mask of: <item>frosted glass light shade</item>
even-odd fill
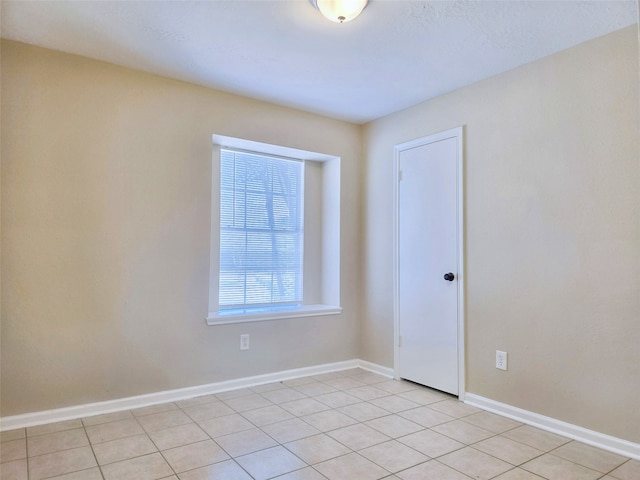
[[[369,0],[310,0],[314,5],[326,18],[337,23],[345,23],[353,20],[360,14],[367,4]]]

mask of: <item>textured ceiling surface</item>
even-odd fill
[[[1,35],[6,38],[101,60],[358,123],[369,121],[637,22],[638,0],[473,1],[428,1],[372,0],[358,19],[343,25],[328,21],[306,0],[112,1],[64,0],[31,1],[1,0]]]

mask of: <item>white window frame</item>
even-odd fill
[[[209,285],[209,306],[206,321],[208,325],[216,325],[326,315],[340,314],[342,310],[340,303],[340,157],[285,147],[220,135],[213,135],[211,206],[210,262]],[[294,309],[241,313],[236,315],[220,314],[218,297],[219,293],[220,230],[220,152],[222,148],[247,151],[264,154],[297,159],[307,162],[318,162],[322,163],[321,250],[321,272],[304,272],[303,276],[318,275],[319,279],[321,304],[304,304]]]

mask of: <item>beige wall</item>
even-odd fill
[[[392,253],[393,145],[461,125],[465,126],[466,226],[466,388],[469,392],[627,440],[640,442],[640,253],[640,130],[638,84],[638,31],[635,25],[368,124],[363,132],[366,158],[363,283],[363,309],[361,357],[385,366],[393,366]],[[494,369],[496,348],[509,352],[509,371]]]
[[[358,297],[359,243],[361,127],[75,56],[2,41],[2,416],[100,401],[300,367],[357,358]],[[208,297],[211,137],[213,133],[342,156],[342,315],[211,327],[205,325]],[[239,352],[239,334],[251,334],[251,351]]]
[[[373,122],[362,130],[358,126],[93,61],[7,41],[2,41],[2,416],[12,415],[359,357],[386,366],[393,366],[392,257],[392,145],[464,124],[466,130],[467,391],[638,443],[640,379],[640,275],[638,58],[637,29],[631,27]],[[206,327],[212,133],[342,156],[342,316]],[[509,372],[496,371],[493,365],[495,349],[509,351]],[[251,351],[238,351],[239,333],[251,333]]]

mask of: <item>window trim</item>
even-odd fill
[[[263,321],[293,318],[312,317],[319,316],[341,314],[342,308],[338,306],[322,305],[302,305],[298,308],[294,308],[285,310],[276,310],[269,312],[251,312],[240,314],[222,314],[214,312],[210,312],[206,320],[209,325],[216,325]]]
[[[211,202],[210,270],[209,275],[209,306],[206,321],[208,325],[219,325],[281,319],[341,314],[340,301],[340,157],[220,135],[213,135]],[[218,298],[219,293],[220,227],[220,151],[224,148],[306,161],[322,163],[322,237],[321,241],[322,265],[319,282],[321,286],[320,296],[321,304],[303,304],[299,307],[284,310],[275,308],[271,311],[249,312],[238,314],[220,313]]]

